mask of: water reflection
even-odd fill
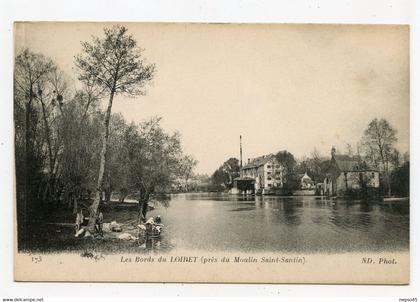
[[[158,205],[153,214],[162,216],[165,227],[164,237],[157,243],[145,243],[146,248],[162,250],[179,249],[231,250],[246,251],[299,251],[310,252],[325,251],[329,252],[348,251],[367,251],[400,250],[408,249],[409,241],[409,203],[390,204],[382,203],[369,203],[357,201],[340,201],[307,196],[289,198],[270,196],[236,196],[218,193],[214,194],[173,194],[165,205]]]
[[[330,216],[330,222],[340,230],[344,233],[348,233],[354,230],[362,230],[366,231],[371,226],[370,219],[371,215],[365,213],[366,208],[361,204],[357,205],[353,204],[346,204],[343,206],[334,206]]]
[[[292,201],[283,201],[283,209],[282,213],[284,218],[284,222],[288,225],[299,225],[301,222],[301,218],[302,212],[297,211],[296,209],[303,206],[301,203],[297,202],[296,203]]]
[[[159,238],[151,238],[147,240],[145,239],[140,239],[139,242],[140,247],[145,249],[146,250],[159,250],[161,246],[161,239]]]
[[[161,193],[163,194],[155,194],[153,197],[153,201],[156,202],[162,206],[166,208],[170,206],[171,195]]]

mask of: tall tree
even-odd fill
[[[278,162],[282,165],[285,170],[286,174],[291,173],[293,173],[296,163],[296,161],[294,157],[290,152],[286,151],[279,151],[275,156]]]
[[[128,143],[125,139],[125,135],[129,127],[121,114],[113,114],[110,123],[110,132],[108,154],[105,170],[104,185],[105,201],[110,201],[110,198],[113,191],[118,190],[123,194],[127,188],[128,160],[127,154],[124,150],[124,146]],[[125,199],[123,195],[121,201]]]
[[[25,49],[18,54],[15,60],[15,66],[14,81],[16,97],[25,100],[25,147],[27,171],[27,176],[30,177],[30,172],[31,158],[33,154],[33,140],[32,125],[33,121],[31,120],[34,103],[38,98],[42,101],[43,89],[49,75],[55,67],[54,63],[49,59],[40,54],[32,53],[29,49]]]
[[[212,183],[216,185],[222,185],[226,188],[230,188],[232,185],[235,178],[240,176],[240,164],[238,159],[236,158],[230,158],[224,162],[213,174],[211,178],[212,179]]]
[[[407,161],[398,167],[397,167],[390,173],[390,177],[391,185],[393,189],[393,194],[400,195],[398,196],[408,197],[409,195],[410,179],[409,175],[410,173],[409,168],[410,170],[410,163]]]
[[[31,173],[34,162],[34,125],[37,121],[33,119],[36,115],[34,111],[34,102],[37,100],[42,100],[43,90],[49,74],[55,69],[54,63],[49,59],[40,54],[35,54],[28,49],[25,49],[17,55],[15,61],[14,84],[15,88],[15,100],[24,100],[25,114],[25,156],[26,194],[26,198],[29,198],[31,185]]]
[[[44,124],[45,139],[48,151],[49,167],[48,169],[49,173],[43,196],[43,200],[47,200],[47,193],[51,199],[53,196],[55,189],[56,175],[59,162],[59,153],[62,152],[62,143],[59,136],[60,132],[60,128],[63,124],[63,109],[64,101],[70,99],[69,81],[65,74],[58,67],[54,66],[43,84],[39,83],[38,88],[37,100],[41,107],[41,114]]]
[[[36,100],[42,92],[43,85],[48,75],[55,67],[53,62],[49,59],[40,54],[33,53],[28,49],[24,49],[18,53],[15,59],[14,80],[15,123],[16,161],[17,198],[19,227],[19,240],[25,245],[27,241],[23,239],[27,232],[27,226],[28,222],[31,217],[30,212],[34,207],[33,201],[37,199],[36,186],[40,188],[40,181],[36,184],[34,180],[39,179],[42,172],[43,157],[42,152],[43,138],[36,139],[36,133],[39,126]],[[19,157],[23,156],[23,160]]]
[[[98,113],[83,117],[83,113],[85,109],[84,102],[80,102],[79,98],[75,97],[67,102],[63,107],[63,114],[61,120],[61,138],[62,150],[60,153],[60,162],[58,170],[61,182],[64,187],[64,199],[69,205],[73,204],[73,211],[77,211],[77,200],[81,194],[86,194],[88,190],[94,191],[96,187],[96,179],[98,171],[99,161],[99,155],[97,150],[100,150],[101,145],[101,128],[103,119],[103,115]]]
[[[185,156],[181,158],[180,163],[180,171],[179,169],[180,176],[184,181],[185,191],[189,192],[188,191],[188,183],[193,173],[193,171],[195,167],[198,163],[198,161],[194,159],[191,155],[185,155]]]
[[[285,150],[283,151],[279,151],[275,156],[277,160],[283,168],[283,174],[282,172],[283,178],[282,180],[283,184],[283,189],[289,193],[298,188],[299,186],[300,181],[295,171],[295,168],[297,163],[293,155],[289,152]]]
[[[364,132],[362,143],[366,153],[366,157],[370,162],[372,164],[378,168],[384,173],[386,182],[388,196],[391,196],[391,189],[389,167],[390,161],[391,161],[395,143],[397,140],[396,131],[386,119],[379,119],[375,118],[369,123],[367,128]]]
[[[137,126],[131,125],[126,131],[126,141],[123,152],[127,152],[128,166],[128,179],[129,187],[132,192],[136,192],[139,203],[139,209],[138,216],[139,222],[146,220],[149,199],[153,193],[167,191],[175,181],[179,172],[179,164],[180,160],[183,156],[180,141],[180,137],[178,133],[170,134],[164,132],[160,125],[160,118],[153,118]]]
[[[133,36],[128,34],[125,26],[115,25],[111,29],[105,28],[103,38],[94,37],[92,42],[83,42],[82,45],[83,52],[75,58],[76,62],[76,66],[80,69],[79,79],[83,82],[91,84],[92,82],[103,89],[109,97],[103,126],[102,145],[100,156],[100,161],[99,172],[97,180],[97,194],[90,208],[90,216],[88,229],[91,233],[94,229],[95,218],[100,202],[101,193],[103,190],[103,186],[106,157],[109,133],[109,126],[114,96],[120,94],[125,94],[131,96],[145,95],[144,88],[145,84],[152,80],[155,72],[155,64],[146,64],[141,54],[142,50],[137,45],[137,43]]]

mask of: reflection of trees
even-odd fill
[[[355,215],[358,220],[359,224],[370,228],[372,225],[372,213],[373,208],[371,204],[367,202],[361,202],[359,206],[359,210],[360,210],[357,215]]]
[[[285,223],[289,225],[297,225],[301,224],[301,213],[297,212],[296,208],[300,207],[299,208],[303,206],[303,204],[301,203],[296,203],[292,201],[284,201],[283,204],[283,212]]]
[[[396,202],[392,202],[388,203],[384,203],[381,205],[381,209],[385,211],[385,212],[398,214],[400,215],[409,216],[409,204],[408,202],[404,202],[398,203],[400,202],[394,203]]]
[[[170,195],[161,193],[163,194],[156,194],[153,199],[164,207],[167,208],[170,206],[170,202],[171,198]]]
[[[159,250],[161,245],[161,239],[159,238],[152,238],[147,240],[144,238],[139,238],[138,242],[137,244],[144,249],[148,251],[157,250]]]
[[[270,209],[276,212],[279,219],[288,225],[298,225],[302,223],[301,214],[302,216],[302,211],[297,211],[298,208],[302,208],[304,205],[302,201],[298,201],[294,199],[273,197],[274,196],[255,196],[255,204],[256,208],[263,208]]]
[[[330,222],[336,226],[346,229],[349,224],[350,224],[351,218],[351,213],[348,207],[344,207],[340,206],[336,203],[334,204],[333,205],[333,210],[331,211]]]
[[[362,212],[364,213],[371,212],[373,208],[371,204],[367,202],[361,202],[359,208],[361,213]]]
[[[364,203],[356,204],[348,202],[344,204],[339,204],[335,203],[331,212],[330,221],[334,225],[344,229],[357,229],[369,227],[369,229],[372,225],[372,205],[368,203]]]

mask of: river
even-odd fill
[[[149,215],[161,215],[164,226],[163,237],[152,245],[161,251],[177,249],[189,250],[258,252],[273,251],[316,253],[316,252],[385,251],[407,251],[409,247],[409,203],[405,201],[368,203],[359,201],[339,201],[323,199],[310,196],[298,197],[252,196],[247,197],[230,195],[222,193],[190,193],[172,195],[167,203],[156,203],[156,208]]]

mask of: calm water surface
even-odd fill
[[[157,208],[149,215],[161,215],[165,226],[164,235],[157,244],[159,250],[185,249],[197,249],[211,251],[282,251],[307,252],[382,251],[396,251],[409,250],[409,202],[371,203],[355,201],[332,201],[309,196],[291,198],[268,196],[244,197],[213,193],[172,194],[169,201],[165,206],[157,202]]]

